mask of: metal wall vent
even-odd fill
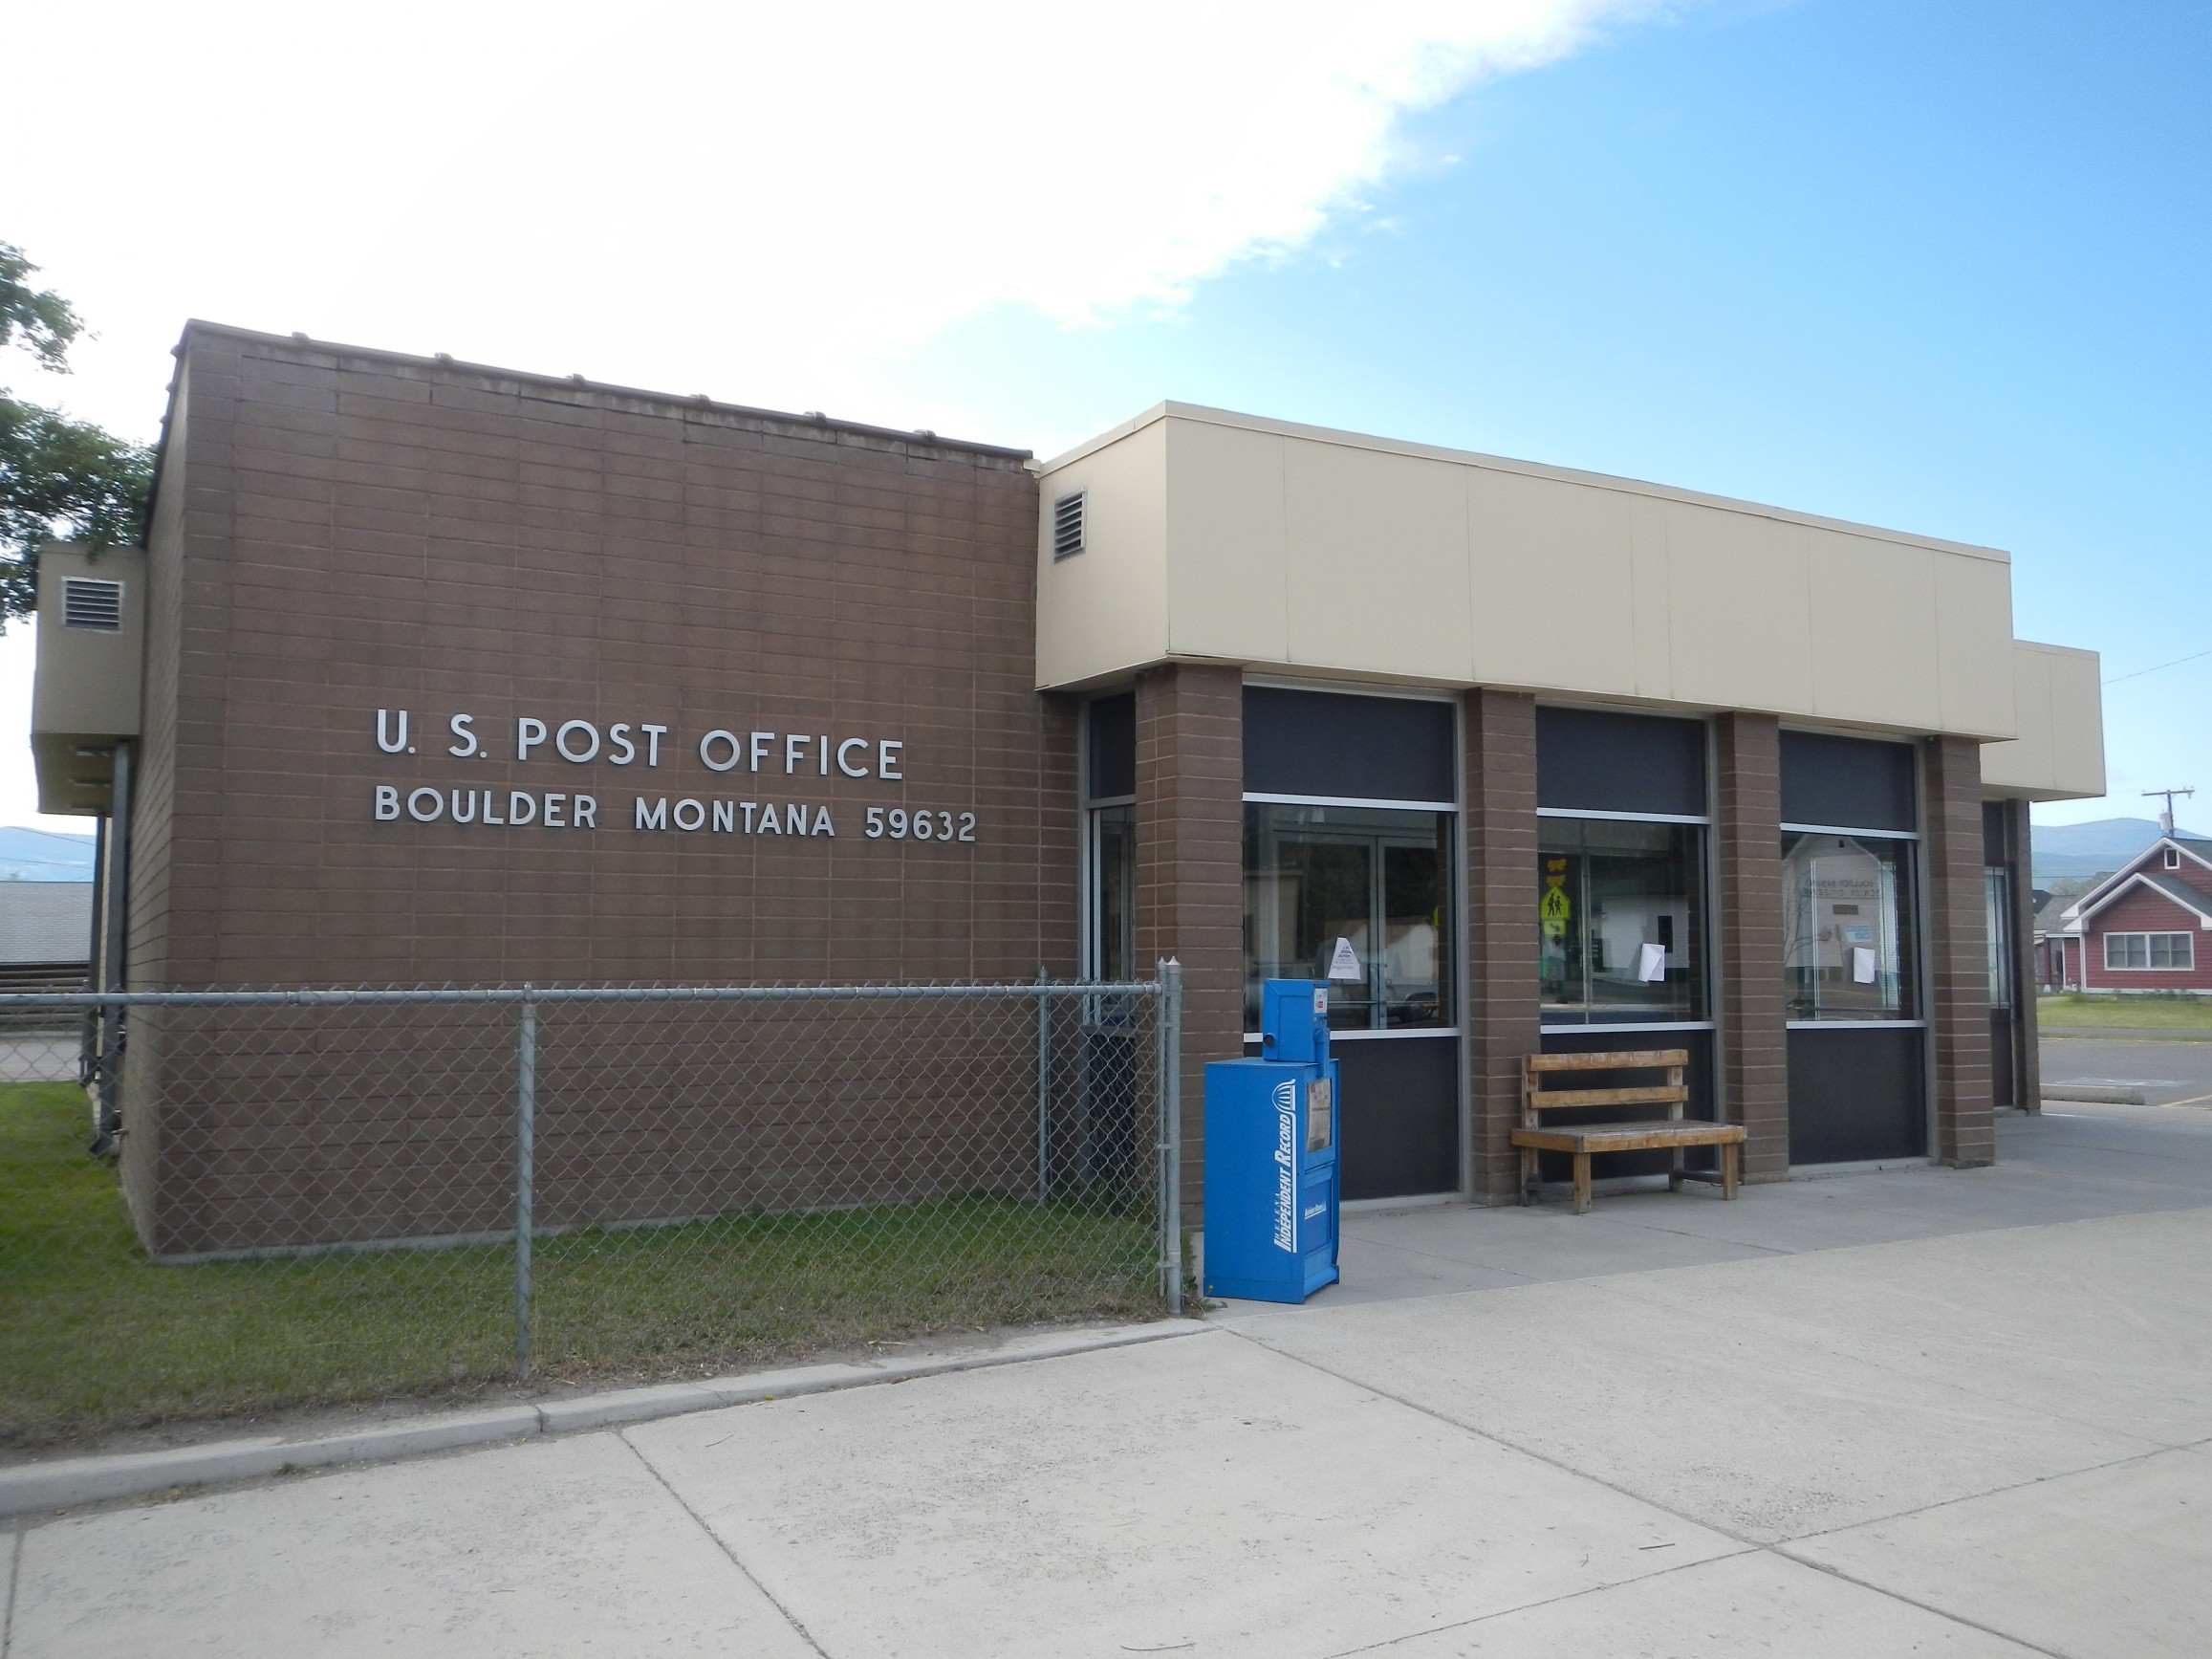
[[[63,580],[62,620],[66,627],[111,633],[121,632],[124,584],[118,580],[71,577]]]
[[[1053,506],[1053,556],[1056,560],[1084,551],[1086,544],[1086,492],[1078,491],[1056,499]]]

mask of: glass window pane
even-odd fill
[[[1346,941],[1361,966],[1360,979],[1331,981],[1331,1026],[1338,1031],[1448,1026],[1451,815],[1385,809],[1247,803],[1245,809],[1244,886],[1247,1030],[1258,1029],[1262,983],[1269,978],[1327,979],[1338,940]]]
[[[1985,898],[1985,932],[1988,971],[1988,1001],[1992,1008],[2010,1008],[2013,1000],[2011,884],[2009,868],[1990,865],[1984,871]]]
[[[1786,988],[1789,1019],[1888,1019],[1919,1017],[1912,928],[1912,845],[1908,842],[1829,834],[1790,833],[1783,837]]]
[[[1136,977],[1134,956],[1135,807],[1126,805],[1093,811],[1093,976],[1107,981],[1126,982]]]
[[[1547,818],[1540,819],[1537,894],[1541,1003],[1547,1023],[1633,1023],[1706,1017],[1702,826]]]

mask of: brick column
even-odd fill
[[[1243,1052],[1242,804],[1242,676],[1240,668],[1170,665],[1140,674],[1137,687],[1136,777],[1136,944],[1138,971],[1148,975],[1159,959],[1172,956],[1182,963],[1183,983],[1182,1069],[1183,1197],[1190,1225],[1203,1225],[1204,1066],[1209,1060],[1239,1058]]]
[[[1537,859],[1535,704],[1529,695],[1479,689],[1464,696],[1465,952],[1461,971],[1466,1037],[1468,1195],[1480,1203],[1514,1202],[1518,1184],[1518,1155],[1509,1145],[1508,1131],[1520,1122],[1520,1059],[1540,1048],[1540,969],[1537,924]]]
[[[1772,716],[1739,712],[1721,715],[1715,722],[1716,790],[1718,1055],[1723,1082],[1721,1117],[1747,1129],[1742,1174],[1747,1182],[1784,1179],[1789,1167],[1789,1095],[1780,842],[1779,726]]]
[[[1976,1167],[1994,1162],[1984,901],[1980,744],[1970,739],[1941,736],[1925,744],[1923,843],[1929,926],[1927,977],[1934,1062],[1937,1157],[1946,1166]]]

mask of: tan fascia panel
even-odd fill
[[[1084,490],[1093,535],[1086,553],[1055,562],[1040,524],[1038,686],[1062,691],[1112,684],[1161,661],[1238,663],[1252,672],[1385,685],[1510,688],[1555,698],[1674,709],[1750,709],[1800,723],[1895,733],[1946,732],[1994,742],[2017,737],[2008,557],[2002,552],[1631,480],[1166,403],[1037,468],[1045,520],[1060,496]]]
[[[1985,743],[1982,752],[1983,784],[1987,795],[2034,801],[2100,797],[2106,791],[2101,693],[2101,658],[2093,651],[2034,642],[2014,641],[2011,665],[2018,734],[2010,740]]]
[[[2011,556],[2005,550],[1853,522],[1650,482],[1459,449],[1299,424],[1172,401],[1164,401],[1068,451],[1034,465],[1033,470],[1043,479],[1156,423],[1169,420],[1189,421],[1377,452],[1444,462],[1767,517],[1782,521],[1950,552],[2009,565]]]
[[[31,737],[41,812],[60,816],[104,816],[111,807],[114,745],[141,733],[147,557],[142,549],[92,549],[73,544],[49,544],[40,551]],[[63,608],[65,582],[74,576],[121,584],[120,627],[111,632],[65,625]]]

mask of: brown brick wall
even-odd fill
[[[135,841],[131,982],[136,986],[1030,978],[1076,971],[1073,711],[1032,689],[1037,488],[1018,454],[198,326],[184,338],[151,542],[147,726]],[[595,831],[375,820],[376,787],[596,797]],[[634,830],[637,797],[828,808],[835,838]],[[159,1134],[158,1040],[151,1021],[133,1051],[125,1176],[146,1203]],[[902,780],[821,775],[815,750],[787,777],[780,738],[900,740]],[[866,837],[869,807],[977,815],[974,843]],[[518,759],[513,732],[520,717],[594,722],[603,736],[598,759],[571,765],[547,745]],[[764,771],[710,772],[697,745],[712,728],[780,734]],[[667,725],[660,767],[613,765],[607,735],[614,723]],[[378,709],[408,710],[412,754],[378,752]],[[489,758],[451,756],[448,717],[467,712]]]
[[[1485,1203],[1512,1202],[1517,1192],[1518,1158],[1507,1138],[1520,1120],[1521,1059],[1540,1046],[1540,971],[1536,908],[1537,864],[1535,702],[1529,694],[1475,689],[1463,697],[1466,938],[1465,960],[1470,1197]]]
[[[1739,712],[1721,715],[1715,722],[1719,1027],[1723,1119],[1745,1125],[1744,1177],[1755,1181],[1782,1179],[1789,1168],[1789,1100],[1780,830],[1779,725],[1773,716]]]
[[[1170,665],[1143,673],[1137,682],[1136,834],[1136,949],[1139,972],[1165,957],[1181,961],[1183,986],[1182,1062],[1183,1202],[1193,1226],[1203,1218],[1204,1068],[1206,1061],[1238,1058],[1243,1054],[1242,673],[1235,667]]]
[[[1984,847],[1979,744],[1967,738],[1933,738],[1924,747],[1924,842],[1930,925],[1929,951],[1937,1154],[1941,1163],[1961,1168],[1994,1162],[1984,873]]]
[[[156,587],[177,588],[175,726],[149,731],[149,781],[173,767],[166,887],[140,893],[141,984],[1030,976],[1073,970],[1073,717],[1032,690],[1035,484],[1014,457],[784,419],[195,329],[162,506],[183,490],[182,535],[156,551]],[[376,785],[596,795],[596,833],[373,821]],[[820,775],[814,749],[787,778],[780,742],[762,772],[710,773],[696,746],[714,728],[902,740],[903,782]],[[631,802],[637,795],[829,806],[835,839],[634,832]],[[513,733],[518,717],[670,726],[660,766],[567,763],[547,744],[518,761]],[[976,845],[867,839],[867,806],[977,813]],[[414,755],[380,754],[374,728],[380,708],[409,710]],[[466,712],[491,757],[449,756],[448,716]]]

